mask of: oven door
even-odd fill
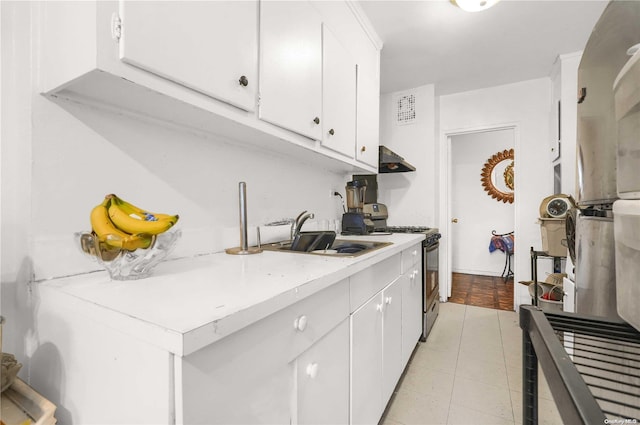
[[[423,331],[421,340],[425,341],[433,326],[439,312],[439,296],[438,253],[439,241],[425,246],[423,249]]]

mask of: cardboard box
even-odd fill
[[[539,218],[539,222],[541,227],[542,245],[542,251],[547,253],[548,255],[556,257],[567,257],[567,251],[566,222],[564,218],[560,219],[550,218]]]

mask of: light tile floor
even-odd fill
[[[430,335],[425,343],[420,343],[413,356],[381,423],[385,425],[441,424],[458,425],[487,424],[522,424],[522,377],[521,373],[522,351],[522,335],[516,312],[497,310],[452,303],[441,303],[439,316]],[[563,424],[540,368],[539,367],[539,424]]]

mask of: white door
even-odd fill
[[[390,399],[394,389],[399,379],[403,369],[402,358],[402,338],[401,334],[402,324],[402,279],[398,279],[386,288],[383,292],[384,311],[383,318],[383,341],[382,398],[383,406]]]
[[[402,366],[406,365],[422,333],[422,281],[421,264],[415,265],[401,277],[402,295]]]
[[[480,175],[484,166],[494,155],[514,147],[514,129],[504,129],[502,130],[476,132],[453,136],[451,140],[451,227],[452,271],[460,273],[491,276],[500,276],[504,268],[506,257],[503,251],[489,251],[493,230],[500,234],[514,231],[515,221],[515,208],[513,203],[506,203],[494,198],[483,188]],[[495,172],[499,167],[495,167],[493,178],[497,184],[501,178],[504,183],[504,175]]]
[[[260,14],[260,95],[259,118],[263,120],[290,130],[316,140],[322,140],[322,48],[321,19],[313,7],[306,1],[266,1],[261,3]]]
[[[351,395],[350,399],[351,405],[351,424],[378,424],[383,408],[382,403],[382,313],[384,306],[381,291],[351,315]]]
[[[328,27],[323,24],[323,128],[322,145],[352,158],[355,156],[356,131],[356,65],[352,56],[340,43]]]
[[[120,42],[120,59],[125,62],[180,84],[248,111],[255,110],[258,76],[258,1],[247,1],[178,2],[164,1],[120,1],[120,12],[122,23],[122,36]]]

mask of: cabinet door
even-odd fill
[[[380,292],[351,315],[351,424],[377,424],[383,411],[382,398],[382,317],[383,305],[382,292]]]
[[[355,154],[356,126],[356,64],[350,53],[344,48],[327,26],[323,24],[323,128],[322,145],[353,158]]]
[[[306,1],[266,1],[261,3],[260,14],[260,91],[259,114],[260,119],[282,127],[316,140],[322,140],[322,46],[321,19],[313,7]]]
[[[421,263],[410,268],[401,278],[402,294],[402,366],[405,367],[422,333],[422,282]]]
[[[399,379],[403,369],[401,358],[401,353],[402,341],[401,337],[402,311],[402,280],[398,279],[383,291],[383,300],[384,304],[383,313],[383,342],[382,397],[383,407],[388,402]]]
[[[365,71],[367,70],[358,65],[357,96],[357,145],[356,156],[358,160],[372,166],[378,167],[379,125],[379,87],[378,80],[373,76]]]
[[[307,350],[296,360],[297,374],[297,424],[347,424],[349,420],[349,320],[345,319],[342,323]]]
[[[120,58],[125,62],[205,94],[249,111],[255,110],[257,86],[258,40],[258,1],[177,2],[157,1],[120,1],[120,12],[122,23],[122,36],[120,40]]]

